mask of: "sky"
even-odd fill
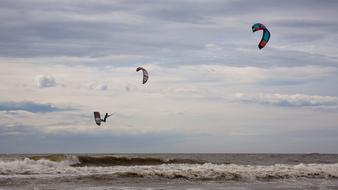
[[[338,153],[338,1],[332,0],[254,0],[62,0],[1,0],[0,8],[0,153]],[[264,49],[259,50],[257,46],[262,36],[261,32],[252,33],[251,26],[259,21],[271,31],[271,39]],[[93,111],[115,113],[100,126],[96,126],[93,115]],[[135,71],[140,65],[149,71],[149,81],[142,85],[142,74]]]

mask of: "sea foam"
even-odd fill
[[[43,159],[35,160],[27,158],[22,160],[0,161],[0,177],[7,177],[14,176],[19,177],[39,175],[40,176],[46,175],[47,176],[68,175],[79,176],[102,175],[107,175],[113,177],[139,177],[156,178],[179,179],[204,180],[260,180],[298,178],[338,178],[338,164],[300,164],[296,165],[280,164],[266,166],[254,165],[220,164],[213,164],[209,163],[199,164],[173,164],[126,166],[109,166],[105,167],[101,166],[93,166],[75,167],[73,166],[79,162],[75,159],[68,159],[57,162]]]

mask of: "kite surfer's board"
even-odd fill
[[[100,113],[98,112],[94,112],[94,116],[96,124],[100,126],[101,122],[101,120]]]

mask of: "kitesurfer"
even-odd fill
[[[101,125],[101,122],[106,122],[106,119],[111,116],[114,114],[110,114],[106,113],[104,118],[102,120],[99,112],[94,112],[94,116],[96,124],[99,126]]]

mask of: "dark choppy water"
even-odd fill
[[[0,155],[0,189],[236,189],[240,190],[255,189],[338,189],[338,155],[312,154],[59,154],[57,155]]]

